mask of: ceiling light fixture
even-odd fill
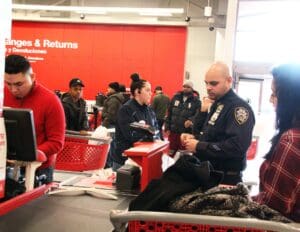
[[[172,14],[167,12],[163,13],[165,12],[140,12],[139,15],[144,16],[172,16]]]
[[[211,17],[212,15],[212,7],[210,5],[210,0],[208,0],[208,4],[204,9],[204,16],[207,17]]]
[[[104,15],[108,13],[105,11],[90,11],[83,10],[79,11],[75,11],[75,13],[82,14],[95,14]]]
[[[136,13],[142,15],[168,16],[170,16],[173,14],[180,14],[184,13],[184,9],[182,8],[145,8],[123,7],[87,7],[71,6],[37,5],[18,4],[14,4],[13,3],[12,8],[16,10],[29,10],[52,11],[60,11],[77,12],[90,14],[94,14],[117,13]]]

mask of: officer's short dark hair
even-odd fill
[[[22,73],[24,74],[30,70],[31,68],[30,62],[23,56],[14,54],[10,54],[12,55],[8,55],[5,59],[5,73],[10,74],[15,74]]]

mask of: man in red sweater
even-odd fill
[[[39,176],[43,174],[47,175],[46,183],[53,181],[53,171],[55,164],[56,154],[63,148],[65,129],[65,120],[63,108],[58,97],[52,92],[37,82],[29,62],[25,57],[18,55],[10,55],[6,57],[5,64],[5,73],[4,106],[16,108],[29,108],[33,110],[34,120],[38,150],[44,152],[47,157],[47,161],[43,163],[36,173]]]

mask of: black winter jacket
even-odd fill
[[[114,127],[116,123],[117,119],[117,114],[124,101],[124,97],[122,93],[116,93],[109,95],[105,101],[104,102],[102,113],[102,126],[107,127]]]
[[[219,99],[211,106],[210,113],[198,112],[195,118],[194,125],[194,134],[199,141],[196,148],[196,156],[202,161],[210,161],[215,170],[219,170],[225,172],[241,172],[246,166],[246,153],[252,139],[252,132],[255,122],[254,114],[250,106],[243,100],[239,97],[231,90]],[[224,180],[226,179],[226,174]]]
[[[75,103],[72,98],[68,93],[67,93],[62,96],[62,102],[65,114],[66,120],[66,129],[69,130],[79,131],[82,130],[88,130],[89,127],[88,122],[88,118],[86,108],[86,104],[85,100],[81,98]]]
[[[182,195],[190,192],[200,188],[204,191],[213,187],[217,186],[220,182],[222,178],[222,173],[214,171],[210,163],[208,162],[201,162],[194,156],[187,155],[183,155],[174,165],[170,167],[165,171],[160,179],[152,180],[148,185],[144,191],[135,199],[131,202],[129,206],[129,210],[163,211],[169,211],[169,204],[178,197]]]
[[[135,99],[131,99],[125,103],[120,109],[118,113],[116,127],[116,150],[112,157],[113,161],[122,165],[125,162],[126,158],[122,156],[123,152],[133,146],[134,142],[142,141],[145,137],[145,133],[134,129],[130,127],[130,123],[144,121],[146,124],[151,126],[158,130],[158,126],[155,114],[153,110],[149,106],[145,105],[140,105]],[[159,139],[159,133],[155,138]]]
[[[199,98],[192,93],[187,96],[188,97],[186,101],[184,103],[183,99],[184,95],[182,91],[176,93],[174,97],[172,99],[170,105],[168,109],[168,114],[165,123],[165,129],[175,133],[181,134],[182,133],[191,133],[191,128],[185,128],[183,123],[187,120],[191,120],[199,110],[201,106],[201,102],[200,102]]]

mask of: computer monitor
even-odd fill
[[[7,159],[13,160],[28,161],[35,161],[36,159],[37,152],[36,137],[34,123],[33,114],[32,110],[28,109],[10,108],[3,108],[3,115],[5,123],[7,142]]]

